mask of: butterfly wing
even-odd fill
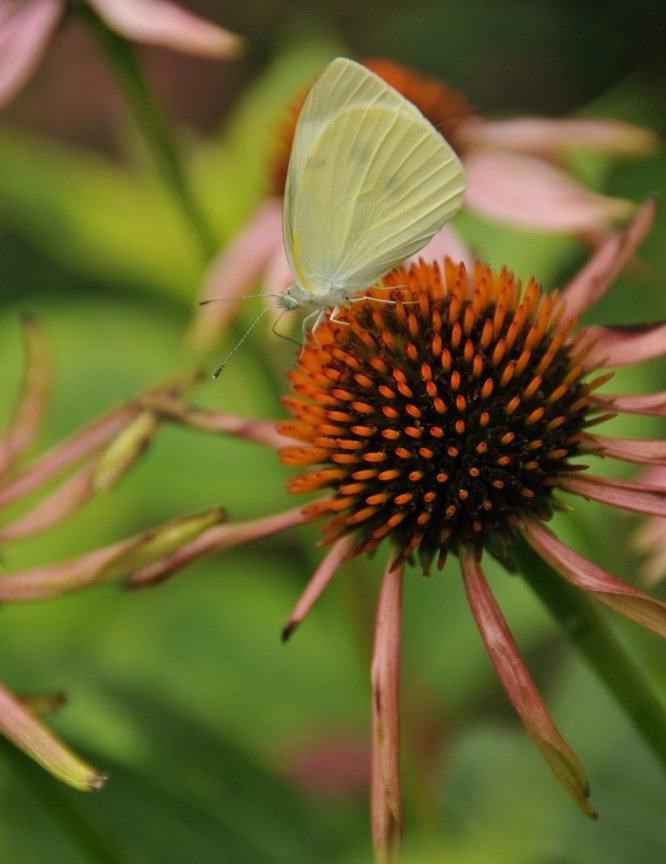
[[[309,93],[297,127],[286,186],[284,214],[284,234],[287,256],[299,285],[313,296],[323,299],[332,285],[350,292],[369,286],[402,260],[422,248],[461,205],[465,178],[459,161],[451,147],[415,107],[378,77],[358,64],[341,58],[331,63]]]

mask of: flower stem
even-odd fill
[[[199,247],[203,260],[207,263],[218,248],[216,237],[192,190],[170,128],[164,114],[153,97],[133,45],[127,40],[113,31],[83,3],[77,10],[84,20],[113,71],[135,121],[139,128],[165,184],[179,207]]]
[[[520,538],[513,547],[524,578],[579,650],[631,720],[643,739],[666,770],[666,708],[653,690],[640,669],[627,653],[587,596],[567,583]]]

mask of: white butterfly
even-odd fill
[[[421,249],[460,208],[465,186],[463,168],[453,149],[414,105],[364,66],[343,57],[331,62],[310,90],[299,116],[291,152],[284,199],[283,230],[285,249],[295,282],[280,295],[279,304],[285,309],[307,308],[315,310],[306,319],[316,315],[315,329],[326,309],[333,306],[332,319],[341,304],[366,298],[354,296],[374,283],[409,256]]]

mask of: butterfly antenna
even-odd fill
[[[256,293],[258,294],[237,295],[237,296],[213,298],[198,301],[198,306],[203,306],[218,302],[227,302],[245,299],[266,298],[279,298],[281,295],[273,293]]]
[[[251,323],[237,342],[230,351],[225,359],[216,369],[213,373],[213,378],[218,378],[225,369],[233,356],[242,345],[261,318],[269,311],[270,307],[266,305]]]

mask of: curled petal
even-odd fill
[[[623,231],[610,235],[599,247],[585,265],[563,290],[562,296],[566,301],[568,314],[572,316],[579,315],[603,296],[610,285],[631,259],[653,224],[656,211],[656,199],[648,199],[639,209],[630,223]]]
[[[464,122],[456,134],[462,146],[488,146],[548,157],[554,156],[560,150],[571,148],[581,148],[623,155],[640,155],[655,152],[660,146],[659,136],[651,130],[618,120],[586,118],[573,118],[559,119],[538,117],[489,120],[473,118]]]
[[[226,512],[220,508],[214,508],[205,512],[173,520],[124,540],[68,561],[30,569],[0,577],[0,601],[13,602],[28,602],[57,596],[127,575],[171,554],[214,525],[226,519]]]
[[[33,442],[39,430],[47,407],[51,384],[50,361],[45,335],[40,325],[33,318],[25,317],[23,323],[24,337],[26,349],[26,369],[20,397],[7,431],[0,441],[0,475],[10,469],[18,458]]]
[[[560,478],[558,485],[565,490],[589,499],[599,501],[608,505],[632,511],[659,516],[666,516],[666,489],[658,489],[647,484],[621,482],[585,474],[585,476],[569,476]]]
[[[576,587],[588,593],[617,612],[666,638],[666,604],[642,592],[614,577],[564,544],[550,531],[535,521],[528,521],[523,528],[524,536],[541,557]]]
[[[159,419],[153,412],[143,411],[129,423],[111,443],[100,457],[96,465],[93,480],[93,484],[95,492],[109,491],[129,468],[142,454],[159,429]]]
[[[91,463],[78,470],[59,487],[30,510],[14,521],[0,528],[0,542],[8,542],[24,539],[44,531],[61,522],[88,501],[94,494],[94,484],[95,464]]]
[[[633,463],[659,465],[666,465],[666,441],[658,440],[647,440],[631,438],[624,438],[587,434],[583,440],[585,449],[598,454]]]
[[[157,584],[192,562],[208,555],[262,539],[309,521],[311,517],[303,513],[301,507],[275,515],[243,523],[217,526],[211,528],[189,543],[180,544],[170,553],[140,568],[126,568],[126,572],[131,572],[128,582],[129,587],[136,588]]]
[[[103,786],[106,778],[77,756],[53,733],[40,723],[26,707],[2,685],[0,685],[0,733],[59,780],[81,791],[91,791],[99,789]]]
[[[23,470],[0,484],[0,508],[9,505],[37,488],[65,469],[80,461],[102,447],[121,432],[123,428],[141,412],[141,407],[135,400],[114,409],[83,427],[42,455]],[[200,379],[200,374],[189,372],[150,390],[142,397],[163,393],[178,395],[193,387]]]
[[[621,395],[597,394],[591,399],[595,404],[601,406],[610,411],[624,413],[665,417],[666,413],[666,390],[657,393],[640,395]]]
[[[0,0],[0,107],[6,105],[24,85],[34,72],[46,48],[64,8],[64,0],[26,0],[22,3],[15,3],[10,0]]]
[[[557,232],[581,232],[603,228],[612,221],[629,215],[635,207],[632,203],[599,195],[585,189],[553,165],[534,157],[484,149],[470,153],[465,162],[468,186],[465,197],[466,206],[486,217],[521,228]]]
[[[228,323],[234,316],[247,291],[255,284],[272,258],[282,248],[282,204],[279,198],[268,199],[250,222],[213,261],[204,280],[201,291],[201,301],[214,301],[198,308],[190,328],[189,337],[191,344],[204,351],[216,344]]]
[[[594,326],[587,328],[588,336],[596,342],[585,362],[586,369],[630,365],[662,356],[666,353],[666,323],[633,326],[616,326],[612,327]]]
[[[379,596],[375,631],[374,650],[371,670],[372,692],[371,814],[373,841],[377,864],[389,864],[398,860],[402,820],[402,807],[399,770],[400,752],[400,658],[403,580],[403,568],[389,565],[385,572]]]
[[[318,567],[299,598],[283,628],[281,636],[283,643],[288,640],[306,617],[354,546],[355,541],[350,534],[339,539],[331,548]]]
[[[450,225],[445,225],[428,243],[420,252],[408,259],[408,263],[422,259],[426,261],[441,261],[447,257],[456,262],[463,262],[467,268],[471,271],[474,259],[458,232]]]
[[[260,420],[250,420],[244,417],[226,412],[220,412],[194,407],[167,396],[154,396],[141,401],[145,406],[156,412],[164,419],[183,424],[190,428],[215,434],[224,434],[261,444],[277,449],[293,443],[294,440],[282,435],[277,431],[277,425],[274,421]]]
[[[170,48],[186,53],[214,58],[234,57],[242,50],[243,42],[241,37],[194,15],[176,4],[162,0],[87,0],[109,27],[131,40]]]
[[[557,779],[576,802],[584,814],[592,818],[597,818],[588,801],[590,792],[587,777],[577,758],[557,729],[524,663],[503,616],[492,594],[479,564],[468,550],[461,554],[462,571],[469,603],[491,660],[511,702],[528,732],[536,743]]]

